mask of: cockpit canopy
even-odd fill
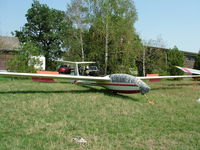
[[[126,74],[114,74],[110,75],[110,77],[112,82],[116,82],[127,83],[139,85],[137,86],[140,88],[141,94],[145,94],[145,93],[149,92],[150,88],[148,85],[141,80],[136,77]]]

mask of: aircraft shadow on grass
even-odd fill
[[[88,88],[89,91],[98,92],[104,93],[104,95],[105,95],[113,97],[122,98],[123,99],[135,101],[135,102],[139,102],[139,99],[131,97],[132,96],[122,95],[124,94],[113,93],[112,91],[105,89],[97,89],[91,86],[83,85],[78,85],[81,86],[85,88]]]
[[[158,87],[151,88],[151,90],[167,90],[180,89],[184,88],[188,86],[188,87],[191,86],[189,87],[193,86],[196,87],[194,86],[199,86],[200,84],[198,83],[194,83],[193,85],[189,83],[187,83],[189,84],[185,83],[178,84],[180,83],[176,84],[170,84],[162,85]]]
[[[139,99],[131,97],[131,96],[124,95],[116,93],[112,93],[112,92],[106,89],[97,89],[93,87],[91,87],[84,85],[78,85],[86,88],[88,89],[80,90],[55,90],[57,91],[53,90],[47,90],[43,91],[39,90],[38,91],[36,90],[31,90],[15,91],[0,91],[0,95],[3,94],[53,94],[51,93],[56,94],[62,94],[62,93],[64,94],[69,93],[73,94],[90,93],[102,93],[107,96],[121,98],[125,100],[129,100],[137,102],[139,102]]]

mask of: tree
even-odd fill
[[[86,53],[88,54],[88,58],[93,58],[97,61],[104,65],[100,67],[105,69],[103,70],[104,74],[118,72],[127,72],[129,68],[135,66],[135,59],[137,56],[140,49],[141,41],[135,31],[134,24],[137,18],[137,14],[133,2],[129,0],[118,0],[114,1],[110,0],[94,0],[90,2],[90,21],[91,19],[89,32],[85,35],[89,38],[85,41],[86,43]]]
[[[20,49],[17,50],[17,54],[11,59],[9,60],[8,65],[8,70],[15,72],[35,72],[36,70],[34,66],[40,63],[39,60],[31,58],[31,56],[38,56],[39,52],[38,54],[39,50],[38,47],[34,44],[30,42],[27,42],[23,44]],[[31,63],[30,61],[31,59]]]
[[[200,70],[200,50],[197,56],[196,56],[194,65],[194,69],[196,69]]]
[[[85,6],[86,4],[84,0],[72,0],[70,5],[68,5],[66,13],[68,17],[69,17],[73,24],[73,26],[75,29],[73,31],[73,36],[75,36],[71,42],[72,42],[71,46],[70,51],[75,51],[76,53],[80,53],[79,48],[81,51],[81,58],[83,62],[85,58],[84,50],[83,35],[83,34],[85,27],[86,29],[87,23],[87,16],[88,12],[86,11],[88,10],[86,6]]]
[[[144,47],[143,45],[143,50],[137,60],[138,69],[139,73],[139,75],[141,75],[145,76],[146,74],[157,73],[162,75],[166,75],[167,73],[167,62],[165,44],[164,40],[160,37],[159,36],[156,40],[150,39],[152,40],[144,41],[143,40]]]
[[[167,54],[168,62],[168,71],[170,74],[171,75],[182,75],[183,73],[183,72],[175,67],[176,66],[183,66],[184,62],[184,56],[183,52],[179,51],[179,50],[175,45],[174,48],[169,50]]]
[[[46,60],[46,69],[52,69],[53,67],[52,60],[59,58],[62,55],[63,51],[62,47],[63,49],[64,40],[66,44],[68,31],[71,29],[71,24],[69,20],[67,18],[65,14],[65,12],[58,10],[54,9],[50,9],[47,5],[43,4],[40,4],[38,0],[33,0],[32,7],[28,10],[26,15],[27,21],[27,23],[23,26],[21,31],[15,31],[14,35],[18,37],[20,41],[20,42],[25,43],[28,41],[35,44],[39,49],[39,54],[45,56]]]

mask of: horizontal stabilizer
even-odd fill
[[[89,62],[82,61],[84,62],[77,62],[67,61],[59,60],[55,60],[58,62],[62,62],[72,64],[89,64],[95,63],[97,62],[87,61]]]
[[[200,70],[199,70],[188,68],[176,66],[177,68],[187,73],[191,74],[195,74],[200,75]]]
[[[194,77],[199,78],[200,76],[200,75],[185,75],[181,76],[158,76],[144,77],[136,77],[143,80],[152,79],[167,79],[180,78],[196,78]]]

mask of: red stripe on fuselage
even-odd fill
[[[111,90],[115,93],[122,93],[131,94],[136,93],[140,93],[140,91],[138,90]]]

